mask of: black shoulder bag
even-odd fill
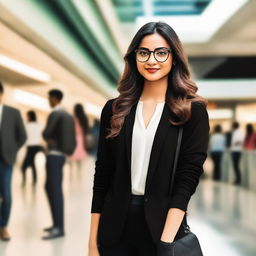
[[[187,222],[185,226],[182,221],[181,228],[185,229],[181,232],[183,233],[182,237],[179,238],[171,243],[160,241],[159,242],[157,250],[157,256],[203,256],[199,241],[196,235],[192,232],[191,232],[190,228],[187,224]],[[172,192],[173,188],[175,174],[177,167],[178,160],[181,144],[183,129],[182,127],[179,128],[177,146],[175,154],[173,170],[171,181],[170,193]]]

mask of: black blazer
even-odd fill
[[[74,120],[72,116],[64,110],[56,110],[51,113],[48,118],[46,126],[43,132],[43,138],[46,140],[47,144],[48,150],[56,150],[60,151],[69,155],[73,153],[76,147],[75,128]]]
[[[203,172],[203,164],[207,156],[207,150],[209,135],[209,125],[208,114],[205,107],[200,103],[192,103],[192,114],[190,120],[184,124],[183,136],[181,144],[181,148],[172,195],[169,194],[170,184],[171,177],[177,141],[178,127],[171,124],[167,119],[174,118],[166,103],[165,103],[161,118],[157,128],[152,147],[145,187],[145,216],[153,241],[157,243],[160,239],[164,226],[169,208],[178,208],[186,211],[191,196],[195,191],[199,181],[199,178]],[[95,164],[95,170],[91,213],[101,213],[98,231],[98,243],[106,245],[113,245],[120,237],[125,221],[131,193],[131,151],[132,133],[137,103],[132,107],[130,112],[125,118],[124,124],[119,135],[112,139],[104,139],[110,126],[110,118],[112,114],[112,105],[114,98],[107,101],[101,113],[101,118],[100,131],[97,156]],[[180,235],[181,226],[176,236]],[[182,221],[186,221],[186,215]]]
[[[0,156],[2,160],[6,163],[10,165],[14,164],[16,157],[18,151],[25,142],[27,138],[26,132],[24,126],[21,115],[19,110],[15,108],[9,106],[3,105],[2,116],[0,131]]]

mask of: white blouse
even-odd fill
[[[144,195],[145,186],[148,169],[148,166],[150,158],[151,150],[156,130],[158,126],[161,117],[165,102],[160,102],[156,104],[155,111],[150,120],[146,129],[142,113],[143,107],[143,101],[138,101],[133,129],[132,140],[131,163],[131,174],[132,190],[132,194],[139,195]]]
[[[42,140],[42,128],[41,124],[40,124],[36,122],[28,122],[26,126],[27,135],[27,139],[26,144],[27,146],[31,146],[40,145]]]

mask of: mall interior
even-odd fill
[[[64,96],[62,104],[67,112],[74,117],[74,105],[80,104],[87,118],[88,126],[95,128],[94,138],[98,137],[101,111],[107,100],[118,97],[117,84],[124,70],[124,56],[131,41],[136,32],[142,25],[152,21],[162,21],[168,23],[177,33],[187,54],[192,78],[198,86],[198,94],[209,100],[207,107],[210,125],[210,138],[207,158],[204,164],[204,172],[195,193],[191,198],[188,210],[188,222],[191,229],[198,237],[204,256],[256,256],[256,250],[256,168],[256,18],[256,0],[0,0],[0,80],[4,88],[1,104],[10,106],[19,110],[27,133],[36,132],[28,128],[28,111],[33,111],[41,128],[39,145],[44,150],[39,150],[35,156],[37,179],[35,183],[31,165],[26,170],[26,183],[22,171],[29,144],[27,140],[18,152],[16,160],[13,164],[11,183],[12,204],[8,227],[10,241],[0,240],[0,256],[77,256],[88,255],[88,245],[95,164],[97,148],[85,150],[82,158],[78,159],[67,156],[63,170],[63,181],[65,236],[54,239],[43,240],[44,228],[51,225],[52,220],[45,190],[46,172],[46,144],[41,133],[52,110],[48,101],[48,92],[53,89],[61,90]],[[240,157],[233,157],[232,144],[235,136],[239,144],[236,149]],[[0,192],[0,204],[4,201]],[[238,182],[237,171],[240,177]]]

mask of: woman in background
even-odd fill
[[[32,171],[33,179],[33,185],[35,185],[37,181],[37,174],[35,162],[35,158],[37,153],[44,150],[41,144],[42,136],[42,127],[37,121],[37,117],[35,111],[31,110],[27,112],[27,118],[28,122],[26,126],[27,136],[27,143],[26,141],[27,149],[26,154],[21,168],[22,172],[22,185],[24,186],[26,183],[26,171],[28,167],[31,167]]]
[[[87,115],[85,113],[83,106],[80,104],[76,104],[74,107],[74,117],[75,123],[76,143],[76,147],[74,152],[70,157],[71,162],[76,162],[77,165],[79,170],[81,169],[82,163],[87,157],[88,155],[85,148],[85,137],[89,130],[89,124]]]
[[[243,145],[244,149],[248,150],[252,150],[256,149],[256,134],[254,130],[254,128],[252,124],[247,124],[246,127],[246,133]]]
[[[220,125],[216,125],[214,128],[213,134],[211,135],[209,143],[210,153],[212,159],[214,164],[213,175],[213,180],[218,181],[221,179],[221,165],[223,153],[225,150],[226,141],[225,136],[222,132],[222,129]]]
[[[245,187],[249,188],[253,187],[255,182],[254,181],[255,163],[255,159],[256,139],[256,133],[254,130],[253,124],[250,123],[246,125],[246,133],[245,138],[243,144],[243,150],[244,148],[243,155],[243,163],[244,161],[243,167],[244,169],[242,178],[243,184]]]

